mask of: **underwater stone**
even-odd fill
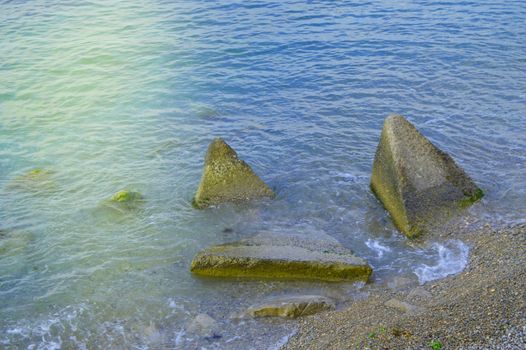
[[[192,202],[195,208],[203,208],[213,205],[217,205],[226,202],[240,202],[252,199],[267,197],[271,198],[275,196],[274,192],[255,174],[248,164],[238,158],[237,154],[222,138],[215,138],[209,146],[206,154],[204,168],[201,180],[197,191]]]
[[[335,309],[335,305],[333,301],[327,297],[316,295],[301,295],[299,296],[292,296],[282,297],[249,307],[246,311],[246,315],[253,317],[274,317],[295,318],[314,314],[322,311],[333,310]]]
[[[367,281],[372,272],[371,268],[365,260],[354,255],[352,251],[344,247],[331,237],[326,235],[324,239],[318,237],[308,237],[301,235],[289,235],[261,234],[251,238],[232,243],[213,246],[198,253],[194,258],[191,265],[191,270],[195,275],[218,277],[234,277],[285,279],[300,279],[334,281]]]
[[[123,203],[124,202],[130,202],[138,200],[142,200],[143,198],[141,194],[137,192],[126,190],[121,190],[114,194],[110,199],[110,201]]]
[[[34,168],[26,173],[15,178],[7,187],[7,189],[20,189],[32,191],[50,191],[55,189],[56,185],[53,180],[54,171],[40,168]]]
[[[144,197],[138,192],[132,191],[124,189],[117,192],[113,195],[109,199],[105,201],[104,205],[118,209],[128,209],[130,210],[138,208],[144,201]]]
[[[219,328],[216,320],[215,320],[207,314],[202,313],[196,316],[190,323],[187,328],[187,331],[192,334],[196,334],[203,337],[208,338],[218,336],[219,332]]]
[[[435,225],[461,209],[472,204],[483,196],[483,191],[475,185],[471,178],[458,166],[450,156],[436,147],[402,116],[395,115],[386,118],[374,161],[371,179],[371,189],[390,214],[395,225],[402,233],[411,238],[426,232]]]

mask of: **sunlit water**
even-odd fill
[[[193,255],[202,248],[268,230],[283,233],[328,233],[369,261],[375,269],[374,282],[380,284],[397,275],[412,276],[422,283],[462,270],[470,248],[461,241],[431,241],[414,245],[399,234],[369,189],[369,174],[384,117],[394,112],[407,116],[425,135],[455,158],[485,191],[487,196],[466,214],[491,223],[514,223],[526,218],[526,4],[522,1],[471,2],[377,1],[373,2],[227,1],[10,1],[0,3],[0,348],[81,348],[273,348],[287,340],[295,322],[231,320],[229,315],[270,294],[317,292],[352,296],[357,286],[305,282],[225,281],[196,279],[187,271]],[[189,204],[198,183],[206,145],[216,136],[223,136],[279,195],[275,201],[197,211]],[[185,332],[187,323],[200,313],[208,313],[220,323],[222,338],[202,339]],[[104,200],[123,187],[142,192],[146,201],[133,211],[119,211],[104,205]],[[27,175],[32,169],[45,169],[39,174]]]

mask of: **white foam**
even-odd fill
[[[436,254],[438,259],[435,264],[430,265],[426,264],[422,264],[413,270],[417,276],[420,284],[446,277],[446,276],[459,273],[465,268],[468,262],[469,248],[466,244],[459,240],[451,240],[444,244],[433,243],[431,247],[431,254]]]
[[[372,249],[376,253],[378,258],[379,258],[383,257],[384,253],[393,251],[389,247],[382,245],[379,241],[371,239],[369,239],[364,243],[366,244],[368,248]]]
[[[174,299],[173,298],[169,298],[168,300],[169,304],[169,307],[172,308],[177,308],[178,306]]]
[[[185,328],[183,328],[176,332],[175,345],[178,346],[182,345],[184,341],[184,336],[185,338],[186,333],[184,329]]]

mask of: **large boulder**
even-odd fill
[[[246,316],[257,317],[274,317],[295,318],[314,314],[320,312],[330,310],[334,310],[335,306],[334,302],[330,299],[326,297],[317,295],[299,295],[297,296],[288,296],[272,299],[262,303],[251,306],[246,311]]]
[[[275,197],[274,193],[254,172],[247,163],[238,158],[237,154],[222,138],[215,138],[209,146],[206,154],[204,168],[201,180],[197,191],[192,202],[195,208],[203,208],[213,205],[217,205],[226,202],[239,202],[247,200],[265,197]]]
[[[388,211],[396,227],[408,237],[418,236],[463,207],[469,206],[483,196],[483,191],[475,185],[471,179],[454,161],[450,156],[436,147],[427,139],[409,122],[404,117],[395,115],[388,117],[385,121],[373,166],[371,181],[372,190]]]
[[[194,258],[191,265],[191,271],[195,274],[204,276],[229,277],[269,278],[278,279],[304,279],[334,281],[367,281],[372,272],[371,268],[365,260],[354,255],[352,251],[344,247],[331,237],[323,234],[314,238],[301,235],[289,235],[261,234],[251,238],[232,243],[213,246],[198,253]]]

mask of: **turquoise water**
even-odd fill
[[[395,230],[384,210],[369,191],[369,175],[383,120],[390,113],[402,113],[437,145],[452,155],[486,192],[486,197],[467,212],[467,221],[499,225],[523,221],[526,216],[526,6],[523,1],[460,2],[380,1],[373,2],[229,1],[13,1],[0,2],[0,347],[11,349],[142,348],[273,348],[294,330],[295,322],[232,320],[229,316],[265,296],[292,292],[354,295],[360,286],[297,282],[245,281],[212,281],[193,278],[187,270],[194,253],[208,245],[230,241],[265,230],[280,232],[326,232],[371,262],[375,269],[375,283],[380,284],[397,275],[412,275],[422,283],[463,269],[469,248],[459,241],[431,241],[423,245],[411,245]],[[206,145],[216,136],[223,136],[278,194],[276,201],[198,211],[189,204],[198,183]],[[221,324],[221,339],[202,339],[185,332],[187,323],[200,313],[208,313]],[[130,211],[109,207],[104,201],[123,188],[141,191],[145,203]]]

